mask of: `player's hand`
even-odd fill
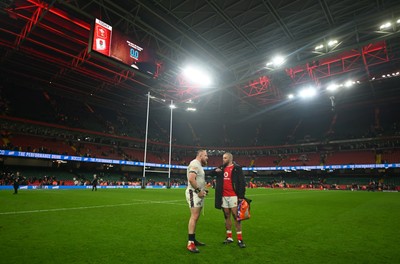
[[[221,172],[223,171],[219,168],[215,169],[215,171],[219,173],[220,172]]]
[[[199,199],[200,198],[204,198],[206,195],[207,194],[205,190],[201,190],[198,194]]]

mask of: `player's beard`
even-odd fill
[[[207,160],[203,160],[202,158],[201,162],[202,166],[206,166],[207,164]]]

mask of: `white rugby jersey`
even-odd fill
[[[194,190],[193,185],[192,187],[189,181],[189,173],[192,172],[196,173],[197,175],[196,177],[197,187],[201,189],[202,191],[205,187],[205,173],[203,168],[200,162],[196,159],[195,159],[191,161],[187,169],[188,188]]]

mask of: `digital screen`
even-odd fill
[[[97,19],[96,18],[93,33],[93,37],[92,50],[98,52],[107,56],[110,56],[111,47],[112,27],[109,25]]]
[[[90,43],[91,50],[106,56],[125,65],[150,75],[154,75],[157,69],[155,59],[154,52],[150,49],[144,46],[137,41],[133,40],[133,38],[121,32],[104,22],[96,18],[93,28],[92,26],[91,45]]]
[[[97,158],[76,156],[72,156],[56,154],[25,152],[10,150],[4,150],[0,149],[0,156],[16,157],[25,158],[33,158],[80,162],[100,163],[107,164],[112,164],[134,166],[144,166],[143,162],[136,161],[116,160],[109,159],[103,158]],[[265,167],[243,167],[243,171],[285,171],[289,170],[293,171],[300,170],[323,170],[346,169],[379,169],[400,168],[400,163],[389,163],[387,164],[370,164],[336,165],[314,166],[287,166]],[[150,167],[161,168],[167,168],[170,166],[167,164],[147,163],[145,165]],[[171,169],[187,169],[187,166],[179,165],[175,165],[171,164]],[[202,167],[206,170],[214,170],[216,167]]]

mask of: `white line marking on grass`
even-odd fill
[[[133,200],[137,202],[132,203],[116,204],[112,205],[108,205],[86,206],[78,207],[64,208],[44,209],[34,210],[22,211],[0,212],[0,215],[8,215],[25,214],[32,213],[53,212],[62,211],[77,210],[91,209],[102,208],[107,208],[123,206],[141,205],[146,204],[163,204],[182,205],[186,205],[186,202],[185,204],[181,203],[175,203],[178,201],[182,201],[182,200],[160,201],[138,200]]]
[[[78,210],[90,209],[103,208],[108,208],[124,206],[140,205],[147,204],[165,204],[187,206],[186,200],[163,200],[159,201],[141,200],[134,200],[133,199],[134,203],[128,203],[108,205],[86,206],[78,207],[64,208],[44,209],[32,210],[22,211],[18,211],[0,212],[0,215],[8,215],[27,214],[32,213],[55,212],[61,211]],[[274,193],[257,194],[249,195],[249,197],[257,196],[261,196],[282,195],[291,194],[304,193],[304,191],[298,191],[296,192]]]
[[[136,201],[145,203],[158,204],[164,204],[181,205],[187,205],[187,202],[185,200],[179,199],[181,200],[167,200],[157,201],[141,200],[133,200]]]

